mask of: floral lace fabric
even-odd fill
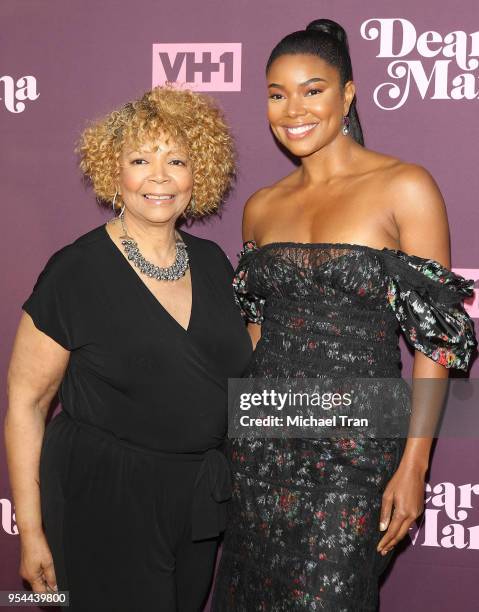
[[[254,323],[261,323],[264,318],[263,313],[266,297],[274,297],[275,287],[261,282],[261,266],[271,274],[272,266],[281,265],[282,258],[285,269],[292,264],[298,268],[292,272],[303,280],[309,275],[312,281],[321,279],[321,272],[312,268],[315,263],[317,267],[337,259],[337,270],[347,271],[349,275],[361,274],[360,263],[369,260],[373,267],[366,271],[369,284],[375,282],[380,290],[375,296],[385,309],[387,303],[394,313],[406,338],[411,345],[445,367],[467,370],[472,355],[477,344],[473,323],[463,308],[462,299],[473,295],[474,281],[466,279],[448,270],[436,261],[385,248],[380,250],[360,245],[306,245],[290,243],[274,243],[258,249],[254,241],[244,242],[233,283],[236,301],[246,319]],[[363,279],[357,278],[357,295],[367,296],[368,292],[364,285],[365,275]],[[374,266],[381,275],[374,278]],[[321,286],[316,289],[321,293]]]
[[[382,492],[401,460],[405,439],[378,439],[362,436],[351,439],[272,439],[244,438],[231,440],[231,460],[235,485],[212,606],[215,612],[287,612],[295,610],[325,610],[329,612],[375,611],[378,603],[378,580],[395,551],[383,557],[375,549],[383,534],[378,529]],[[275,243],[260,248],[253,242],[246,242],[243,248],[234,281],[236,299],[246,320],[261,324],[261,337],[244,376],[262,378],[314,378],[322,375],[364,377],[400,377],[401,365],[397,331],[402,330],[410,344],[444,366],[466,370],[477,343],[472,322],[462,306],[463,298],[472,294],[473,282],[454,274],[435,262],[388,249],[379,250],[360,245]]]

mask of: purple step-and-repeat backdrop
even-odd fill
[[[188,82],[198,90],[211,92],[220,102],[233,129],[239,153],[238,182],[221,215],[191,228],[192,233],[218,241],[234,263],[241,244],[241,219],[243,203],[252,192],[291,171],[291,163],[274,143],[266,121],[265,62],[273,45],[285,34],[304,27],[312,19],[327,17],[340,22],[348,32],[360,114],[368,147],[425,166],[436,178],[447,204],[451,230],[453,269],[469,278],[479,279],[477,143],[479,139],[479,7],[476,0],[465,0],[461,3],[407,0],[401,2],[340,0],[334,3],[323,0],[214,0],[173,2],[138,0],[133,3],[114,0],[71,2],[60,0],[3,0],[0,5],[0,155],[2,226],[0,243],[4,291],[1,303],[2,341],[0,352],[0,370],[2,390],[21,305],[50,254],[109,217],[81,181],[73,146],[88,119],[95,118],[167,79]],[[412,530],[386,579],[381,590],[381,611],[403,612],[406,593],[410,612],[422,610],[471,612],[479,609],[479,443],[471,439],[440,439],[435,449],[426,492],[426,510],[420,525]],[[20,589],[18,537],[1,440],[0,449],[0,590]],[[466,305],[472,317],[479,318],[479,291]],[[411,356],[402,344],[406,376],[411,370]],[[478,377],[479,364],[476,360],[470,377]]]

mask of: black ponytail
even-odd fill
[[[337,22],[327,19],[319,19],[312,22],[303,30],[291,33],[281,40],[273,49],[266,65],[266,73],[277,57],[289,54],[297,54],[316,55],[338,70],[342,87],[349,81],[353,81],[353,74],[346,31]],[[356,94],[351,103],[348,113],[350,133],[355,141],[364,146],[364,139],[356,105]]]

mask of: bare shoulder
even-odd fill
[[[434,178],[428,170],[420,165],[406,162],[402,162],[390,171],[389,186],[392,196],[393,213],[399,232],[401,248],[407,252],[426,257],[430,257],[440,261],[445,265],[449,266],[449,230],[446,206],[440,190]]]
[[[261,209],[265,207],[270,199],[271,195],[273,189],[271,185],[260,189],[253,193],[248,199],[245,204],[244,210],[244,214],[253,215],[257,214]]]
[[[421,165],[404,161],[396,157],[369,150],[365,150],[361,155],[362,162],[361,166],[363,175],[367,181],[369,190],[381,195],[381,202],[387,202],[388,207],[394,215],[399,214],[407,214],[408,210],[417,214],[421,210],[424,215],[428,211],[432,214],[442,214],[445,210],[445,205],[439,188],[435,180],[429,171]]]
[[[243,236],[244,240],[255,240],[255,229],[260,225],[262,221],[268,218],[272,211],[272,207],[277,203],[280,198],[284,197],[289,190],[294,188],[296,171],[281,179],[272,185],[263,187],[251,195],[246,202],[243,213]]]
[[[392,187],[399,190],[402,197],[406,196],[407,200],[411,198],[418,197],[438,198],[442,201],[442,196],[438,186],[434,178],[428,170],[419,164],[410,163],[398,160],[398,163],[389,169],[389,179],[392,183]]]
[[[251,195],[246,202],[243,212],[242,231],[244,241],[255,240],[255,234],[254,230],[257,225],[259,220],[264,216],[268,202],[271,187],[265,187],[260,189]]]
[[[401,250],[407,253],[437,260],[447,267],[449,263],[449,229],[446,208],[442,194],[434,178],[428,170],[421,165],[404,161],[397,158],[372,151],[367,151],[362,156],[365,182],[369,185],[365,191],[366,195],[374,194],[373,199],[386,215],[388,220],[389,234],[395,236]]]
[[[427,169],[420,165],[412,163],[401,162],[388,170],[388,181],[394,217],[401,218],[408,216],[414,216],[418,222],[420,217],[425,222],[429,216],[436,218],[446,216],[446,207],[443,197],[435,179]]]

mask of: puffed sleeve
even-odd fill
[[[243,244],[243,248],[239,255],[239,261],[233,279],[233,284],[235,300],[240,309],[242,316],[249,322],[261,324],[263,320],[263,307],[266,300],[260,296],[254,294],[251,290],[249,279],[250,273],[250,268],[254,254],[258,250],[255,241],[248,241]]]
[[[466,370],[477,345],[473,322],[464,309],[463,302],[464,298],[472,295],[474,282],[452,272],[436,261],[407,254],[399,250],[383,249],[388,285],[387,300],[396,316],[408,342],[415,348],[445,367]]]
[[[74,283],[73,277],[74,273],[70,268],[71,257],[69,247],[65,247],[50,258],[37,279],[30,297],[22,304],[22,309],[30,315],[36,327],[66,349],[72,351],[75,347],[76,338],[74,320],[75,322],[74,311],[76,302],[73,289]]]

